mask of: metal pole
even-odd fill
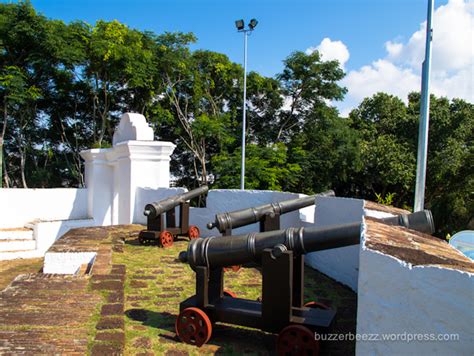
[[[422,68],[422,85],[421,92],[420,115],[417,162],[417,168],[414,207],[414,212],[424,210],[425,187],[427,159],[428,141],[429,119],[430,96],[429,91],[429,83],[431,68],[431,46],[433,29],[432,28],[432,15],[434,7],[434,0],[428,0],[428,9],[426,35],[425,58]]]
[[[246,90],[247,68],[247,42],[248,30],[243,30],[244,36],[244,80],[243,87],[244,85],[243,92],[243,110],[242,133],[242,141],[241,174],[241,190],[245,190],[245,158],[246,126]]]

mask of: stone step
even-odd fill
[[[4,229],[0,229],[0,243],[5,240],[32,240],[34,239],[33,230],[29,228],[8,228]]]
[[[40,251],[36,250],[18,250],[20,251],[0,252],[0,261],[4,261],[18,259],[27,259],[32,258],[43,257],[44,253]]]
[[[4,240],[0,240],[0,252],[7,252],[22,251],[35,250],[36,248],[36,243],[37,242],[32,239],[8,239],[10,240],[2,239]]]

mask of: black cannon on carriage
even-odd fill
[[[161,247],[168,247],[172,246],[174,241],[177,236],[187,236],[191,240],[198,238],[200,235],[200,231],[198,227],[193,225],[189,225],[190,209],[190,205],[188,201],[192,199],[200,196],[208,192],[208,186],[204,186],[185,193],[172,196],[159,201],[145,205],[144,214],[147,218],[147,229],[140,232],[138,238],[140,243],[144,243],[153,241],[157,241]],[[176,209],[179,205],[179,222],[177,226],[176,222]]]
[[[316,196],[335,196],[334,191],[330,190],[325,192],[310,196],[283,201],[234,211],[216,214],[215,221],[207,224],[208,229],[217,228],[219,232],[225,235],[232,235],[232,229],[260,222],[260,232],[276,230],[280,230],[280,216],[286,213],[301,209],[315,204],[315,200]]]
[[[196,294],[180,303],[180,312],[175,323],[176,333],[183,342],[197,346],[201,346],[209,340],[212,334],[212,325],[216,322],[220,322],[254,328],[273,333],[278,333],[277,350],[279,354],[294,354],[317,355],[319,351],[319,343],[315,337],[315,333],[328,333],[335,321],[336,311],[318,302],[304,303],[304,254],[312,252],[360,244],[362,223],[349,224],[325,227],[297,228],[234,236],[209,237],[191,241],[186,251],[182,251],[179,256],[180,261],[189,264],[196,274]],[[257,301],[238,298],[235,294],[223,289],[225,267],[256,262],[261,267],[262,277],[262,301]],[[384,219],[386,224],[399,225],[427,232],[435,229],[430,211],[423,211],[399,217]]]

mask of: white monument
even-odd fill
[[[88,215],[93,217],[97,225],[126,224],[132,223],[142,206],[136,206],[136,194],[137,188],[147,187],[153,189],[169,187],[170,173],[170,157],[175,147],[173,143],[153,140],[153,130],[148,124],[144,116],[136,113],[124,113],[113,137],[113,147],[105,149],[93,149],[82,151],[81,156],[85,161],[85,182],[88,189]]]

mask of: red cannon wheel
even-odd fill
[[[176,320],[175,327],[176,332],[182,342],[200,347],[210,339],[212,332],[212,326],[209,317],[199,308],[190,307],[183,310],[178,316]]]
[[[198,227],[193,225],[190,225],[188,231],[188,236],[190,240],[192,240],[200,237],[200,231]]]
[[[315,340],[314,332],[302,325],[289,325],[280,332],[277,339],[277,351],[278,355],[313,355],[315,356],[319,355],[319,341]]]
[[[310,301],[312,302],[308,302],[303,306],[310,308],[322,309],[326,310],[330,310],[331,308],[325,304],[320,302],[314,301]]]
[[[173,245],[174,239],[173,235],[168,231],[167,232],[166,230],[161,232],[159,237],[161,246],[165,248],[170,247]]]
[[[225,297],[226,296],[234,298],[237,298],[237,295],[233,292],[229,290],[224,289],[223,293]]]

